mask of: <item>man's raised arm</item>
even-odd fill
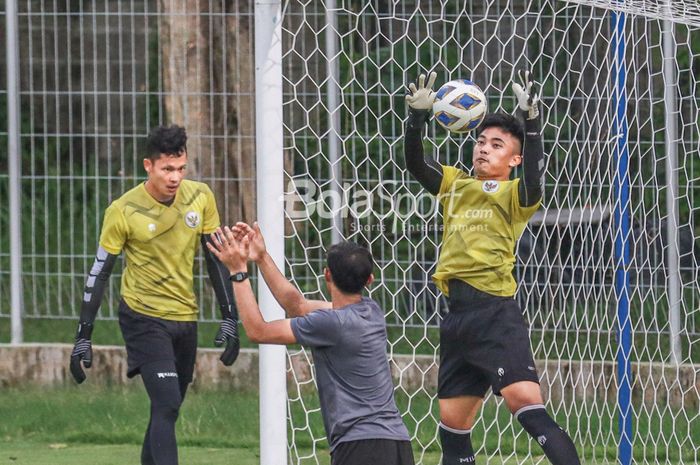
[[[235,237],[240,241],[244,235],[248,237],[250,245],[250,259],[254,261],[262,273],[264,279],[275,298],[289,316],[294,317],[301,316],[318,309],[332,307],[329,302],[317,300],[308,300],[303,295],[282,273],[266,249],[264,238],[256,221],[252,227],[239,221],[232,229]]]
[[[522,149],[523,167],[523,172],[519,186],[520,207],[529,207],[534,205],[542,199],[543,194],[545,163],[539,109],[539,96],[536,91],[530,72],[526,71],[521,74],[522,85],[514,82],[512,88],[518,102],[518,106],[522,113],[524,120],[525,132],[524,145]]]
[[[423,131],[430,114],[436,93],[431,90],[436,77],[435,71],[429,75],[428,85],[425,85],[425,75],[420,75],[417,88],[414,83],[409,84],[410,94],[406,95],[406,100],[409,110],[405,129],[404,144],[404,152],[406,168],[422,186],[432,194],[438,195],[443,176],[442,166],[434,158],[425,156],[422,144]]]

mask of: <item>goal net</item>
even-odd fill
[[[700,357],[700,287],[698,283],[700,184],[700,9],[695,1],[519,1],[489,0],[484,2],[366,1],[312,2],[294,0],[284,3],[283,55],[286,192],[285,196],[287,273],[311,297],[324,291],[319,274],[327,247],[342,237],[369,245],[376,261],[376,280],[369,293],[386,310],[390,356],[399,407],[410,430],[418,462],[438,463],[436,379],[439,341],[438,325],[446,304],[431,282],[441,238],[440,211],[402,165],[406,83],[429,71],[437,71],[439,84],[455,78],[469,78],[485,90],[491,111],[514,112],[515,101],[509,86],[518,69],[531,69],[541,86],[544,143],[547,156],[546,191],[542,208],[531,221],[517,249],[518,298],[530,324],[532,343],[548,408],[571,435],[586,463],[612,463],[633,451],[635,463],[696,463],[700,458],[700,391],[696,364]],[[291,463],[321,463],[317,447],[326,445],[315,390],[311,355],[305,350],[288,350],[290,450]],[[472,435],[481,463],[546,462],[538,445],[513,421],[499,398],[489,396]],[[471,137],[454,137],[431,121],[425,141],[426,152],[446,164],[470,169]]]

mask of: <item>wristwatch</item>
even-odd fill
[[[231,280],[229,281],[238,282],[242,282],[247,279],[248,279],[248,273],[246,272],[236,272],[238,273],[231,274],[229,278]]]

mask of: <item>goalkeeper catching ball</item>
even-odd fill
[[[422,133],[436,95],[432,90],[436,75],[420,76],[417,86],[409,85],[411,92],[406,98],[409,110],[405,133],[405,161],[407,169],[429,193],[438,197],[443,210],[443,234],[439,258],[433,280],[448,300],[449,312],[440,325],[440,365],[438,379],[440,418],[439,432],[443,451],[443,465],[475,464],[470,432],[484,397],[490,387],[496,395],[502,396],[509,410],[531,436],[537,440],[550,462],[556,465],[576,465],[580,463],[574,444],[567,434],[546,412],[530,344],[528,326],[514,297],[517,287],[513,274],[515,246],[528,221],[540,205],[543,193],[544,158],[538,107],[539,98],[529,74],[525,71],[522,75],[522,84],[514,83],[512,88],[524,121],[503,113],[488,114],[478,128],[472,155],[473,172],[471,176],[459,168],[440,165],[434,158],[423,156]],[[521,178],[510,180],[512,169],[523,164]]]

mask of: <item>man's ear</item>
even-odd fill
[[[149,175],[153,168],[153,164],[150,158],[144,158],[143,161],[143,165],[145,170]]]
[[[509,167],[513,168],[521,164],[522,160],[522,155],[520,154],[516,154],[511,156],[511,160],[509,162]]]
[[[328,267],[325,267],[324,270],[324,276],[327,284],[333,283],[332,282],[332,277],[330,271]]]
[[[370,274],[370,275],[365,285],[367,287],[371,285],[375,279],[373,274]]]

